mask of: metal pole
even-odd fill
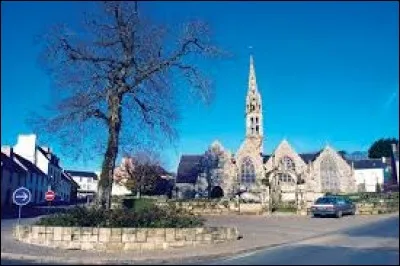
[[[236,165],[237,169],[237,177],[239,189],[238,205],[239,214],[240,216],[240,208],[241,192],[241,186],[240,182],[239,169],[238,165]]]
[[[22,206],[20,205],[19,204],[19,208],[18,221],[17,230],[18,240],[20,237],[20,225],[21,211]]]

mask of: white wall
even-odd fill
[[[112,189],[112,193],[111,191],[112,196],[116,196],[129,195],[133,193],[125,187],[125,186],[114,183],[113,182]]]
[[[37,167],[41,170],[46,174],[49,175],[49,162],[47,158],[39,151],[37,151],[37,159],[36,163]]]
[[[35,163],[35,155],[36,139],[36,135],[34,134],[30,134],[28,135],[18,135],[17,144],[12,148],[14,148],[14,152],[20,155],[33,163]]]
[[[384,170],[379,168],[376,169],[355,169],[354,172],[356,180],[356,185],[362,184],[365,182],[366,193],[367,192],[375,192],[376,190],[376,183],[383,184],[384,180]]]
[[[78,193],[80,191],[86,191],[97,192],[98,182],[98,180],[95,180],[91,177],[85,177],[73,176],[73,180],[81,187],[78,189]]]

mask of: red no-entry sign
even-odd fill
[[[53,201],[55,198],[55,192],[50,190],[51,191],[47,191],[45,194],[45,200],[48,201]]]

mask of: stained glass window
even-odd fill
[[[245,157],[242,163],[241,168],[241,183],[244,184],[251,184],[255,182],[255,169],[254,165],[252,161],[249,157]]]
[[[320,166],[321,188],[323,192],[338,192],[340,188],[340,184],[339,179],[340,174],[339,172],[336,164],[332,157],[325,157],[321,162]]]
[[[281,172],[278,174],[280,183],[281,182],[288,183],[295,183],[295,181],[292,176],[291,173],[293,173],[295,170],[295,165],[293,161],[290,157],[286,156],[284,156],[280,161],[280,168]]]

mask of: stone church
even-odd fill
[[[257,193],[264,188],[273,187],[279,187],[279,193],[282,201],[294,201],[299,184],[311,197],[311,201],[326,192],[352,192],[356,191],[354,171],[354,166],[333,148],[328,146],[314,153],[297,153],[285,138],[271,154],[263,154],[263,147],[264,136],[263,125],[262,98],[257,86],[256,76],[253,58],[250,55],[250,65],[247,96],[245,102],[245,128],[246,136],[238,151],[234,154],[224,148],[218,141],[214,141],[204,154],[194,155],[181,155],[176,181],[176,190],[177,196],[182,198],[205,197],[211,196],[232,198],[239,192],[244,191]]]

